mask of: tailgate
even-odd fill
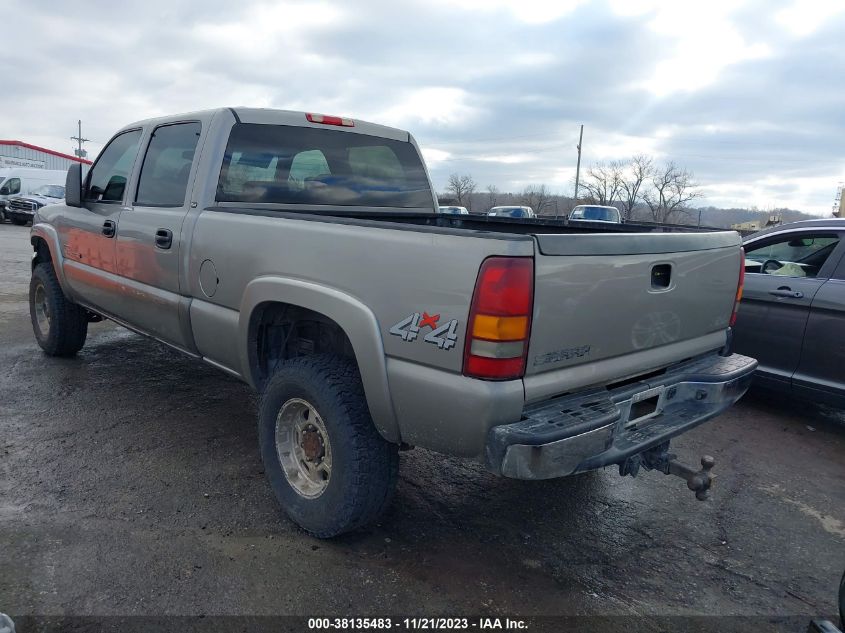
[[[535,260],[535,296],[526,377],[556,370],[573,368],[607,359],[630,356],[629,362],[615,364],[626,369],[626,375],[614,376],[615,381],[655,368],[653,359],[661,358],[664,365],[683,359],[648,352],[660,347],[673,345],[683,355],[683,341],[708,340],[711,348],[716,337],[706,335],[723,331],[728,327],[734,303],[740,265],[740,237],[736,232],[705,233],[631,233],[572,235],[536,235],[538,250]],[[583,386],[605,379],[597,374],[591,383],[589,367],[584,367],[584,375],[577,382]]]

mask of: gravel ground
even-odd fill
[[[709,502],[698,503],[680,480],[653,473],[621,479],[613,469],[556,481],[520,482],[495,477],[476,464],[417,449],[403,453],[398,490],[392,507],[379,526],[332,541],[312,540],[280,514],[264,475],[257,448],[255,398],[249,388],[224,374],[107,322],[91,325],[87,347],[74,359],[52,359],[41,354],[31,333],[27,303],[29,264],[28,229],[2,224],[0,236],[0,611],[20,616],[473,614],[512,615],[725,616],[805,617],[835,613],[835,593],[845,565],[845,415],[791,403],[753,392],[727,413],[673,443],[673,451],[694,464],[703,452],[716,456],[717,485]],[[754,631],[755,618],[736,625]]]

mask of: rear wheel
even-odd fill
[[[44,262],[37,265],[33,270],[29,291],[29,300],[31,320],[36,340],[45,353],[52,356],[72,356],[82,348],[86,340],[88,320],[86,310],[67,299],[62,290],[51,263]]]
[[[341,357],[320,355],[294,359],[287,362],[274,374],[263,392],[259,414],[259,441],[266,472],[278,501],[288,516],[305,530],[317,537],[328,538],[362,527],[376,520],[388,505],[395,485],[398,469],[398,447],[382,438],[373,425],[355,363]]]

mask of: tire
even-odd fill
[[[268,382],[262,395],[259,410],[259,439],[262,458],[270,484],[284,512],[303,529],[319,538],[330,538],[362,527],[375,521],[388,506],[395,487],[398,470],[398,446],[388,442],[379,435],[371,418],[356,365],[348,359],[326,354],[293,359],[284,363]]]
[[[61,288],[51,263],[40,263],[34,268],[30,282],[29,295],[30,315],[34,333],[39,345],[48,356],[74,356],[83,346],[87,336],[88,319],[86,310],[67,299]]]
[[[28,222],[28,220],[15,217],[12,217],[11,220],[14,225],[21,226],[25,226]]]

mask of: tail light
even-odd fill
[[[733,309],[732,315],[730,321],[730,326],[733,327],[737,319],[739,307],[742,298],[743,292],[745,272],[745,253],[743,247],[740,250],[740,267],[737,287]]]
[[[474,290],[467,330],[463,372],[466,376],[490,380],[507,380],[523,377],[525,370],[533,304],[534,266],[532,258],[520,257],[490,257],[482,263]]]
[[[336,116],[316,114],[312,113],[306,113],[306,117],[309,122],[327,125],[331,125],[347,127],[354,127],[355,125],[353,120]]]

